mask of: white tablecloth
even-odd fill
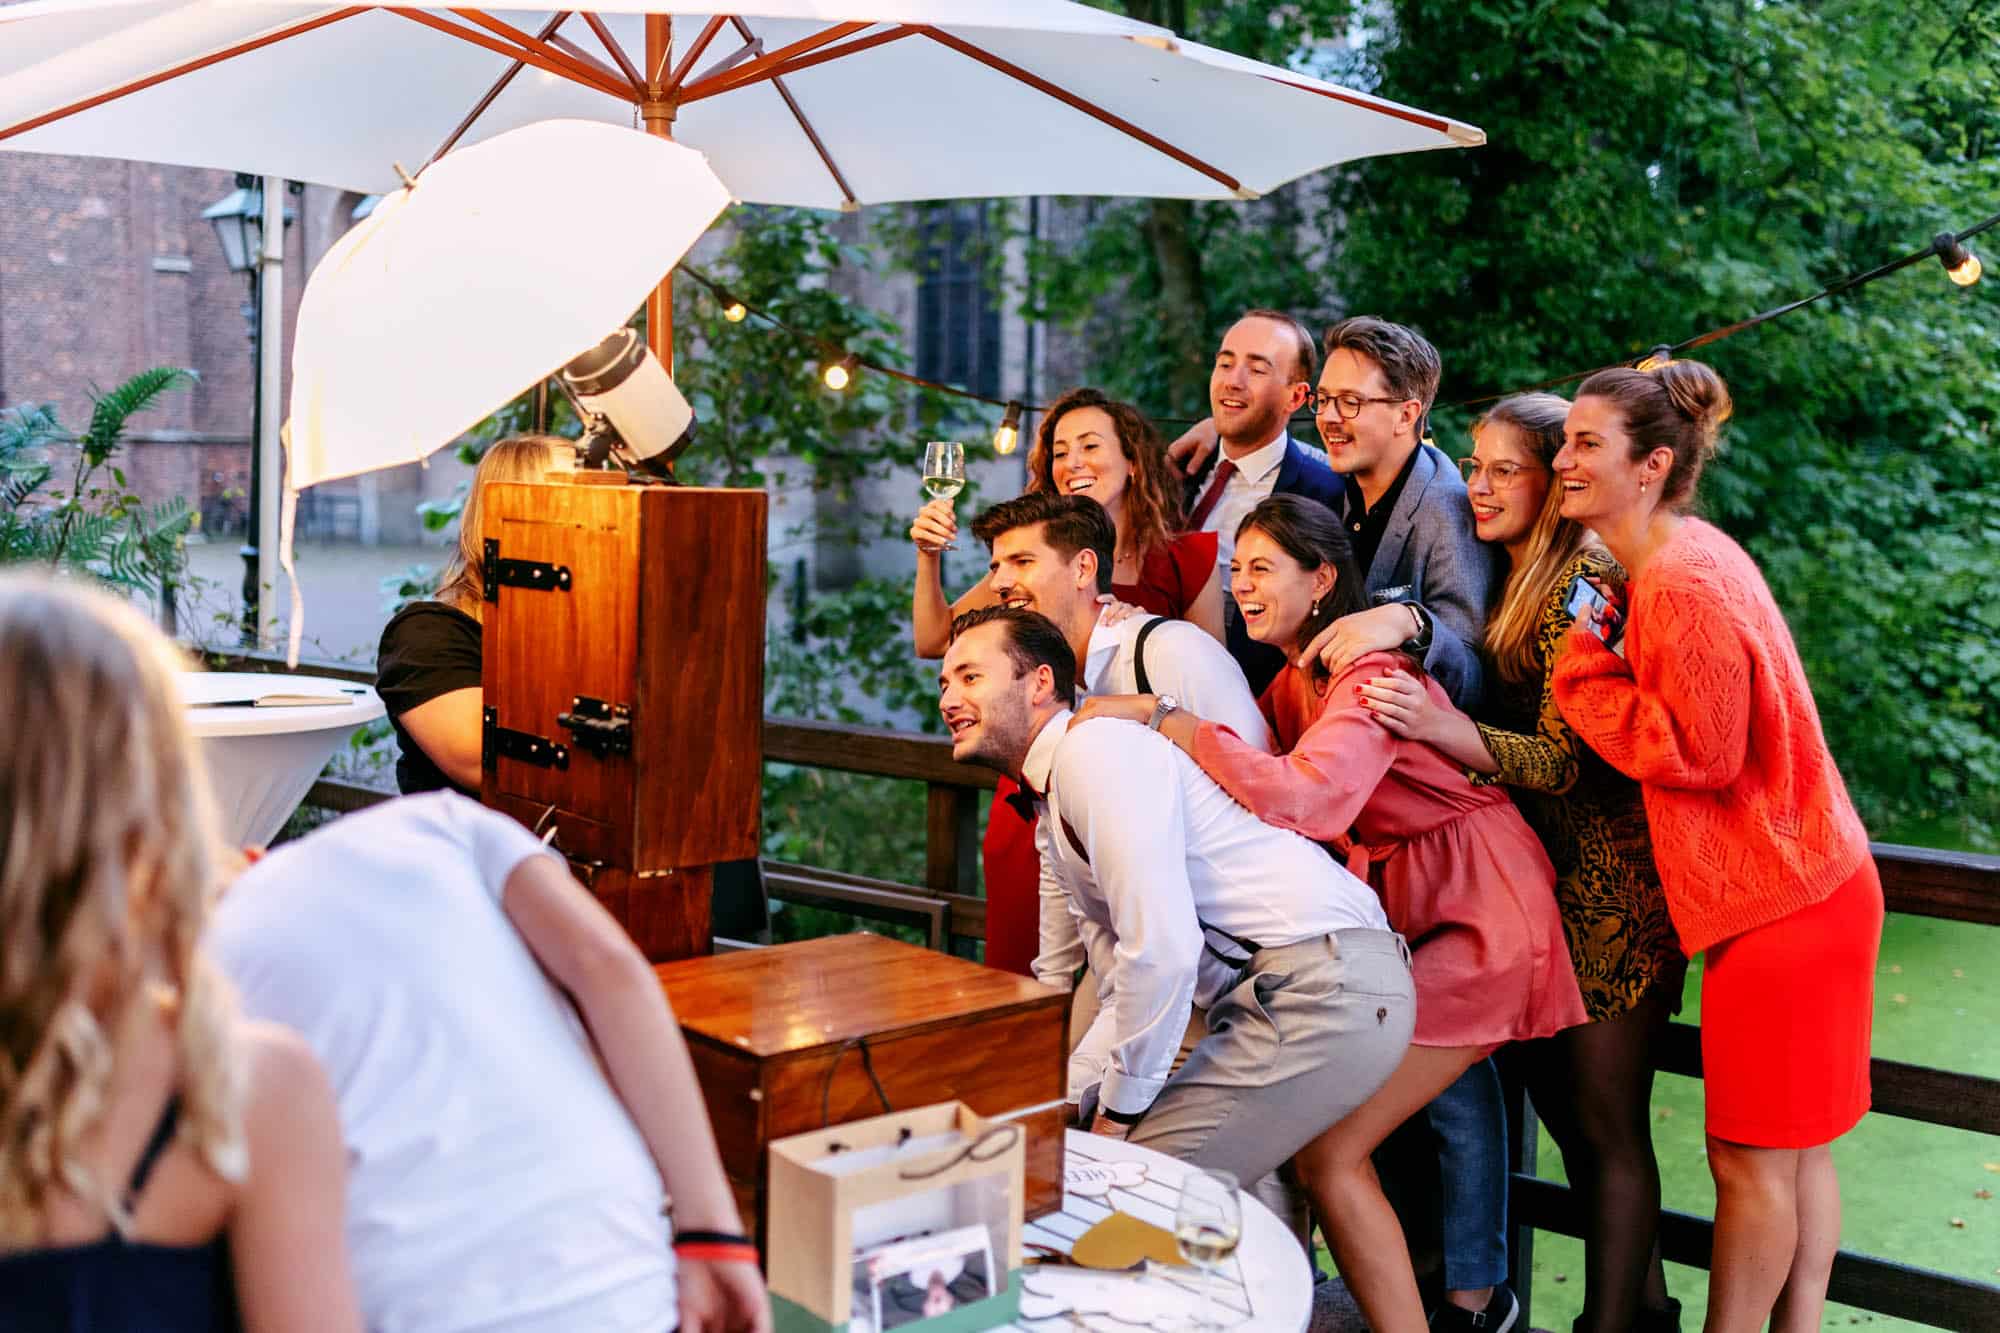
[[[1213,1281],[1211,1315],[1225,1328],[1274,1333],[1299,1333],[1308,1326],[1313,1299],[1310,1262],[1287,1226],[1245,1192],[1240,1197],[1244,1224],[1237,1254],[1218,1268]],[[1172,1232],[1181,1178],[1189,1169],[1184,1163],[1144,1147],[1072,1130],[1066,1137],[1066,1174],[1072,1184],[1093,1165],[1136,1163],[1144,1167],[1144,1179],[1129,1188],[1114,1188],[1102,1197],[1084,1197],[1066,1188],[1063,1210],[1027,1224],[1023,1241],[1066,1251],[1078,1236],[1116,1209]],[[1191,1270],[1171,1268],[1141,1277],[1120,1275],[1115,1281],[1169,1284],[1186,1293],[1186,1313],[1192,1318],[1200,1309]],[[1049,1265],[1024,1269],[1024,1281],[1059,1297],[1061,1283],[1070,1275],[1095,1275],[1089,1270]],[[1061,1317],[1015,1322],[1001,1327],[1026,1333],[1047,1333],[1080,1327],[1073,1318]],[[1133,1333],[1134,1323],[1082,1316],[1082,1327]]]
[[[235,845],[265,845],[277,834],[337,749],[362,725],[383,716],[386,711],[372,689],[329,677],[247,673],[182,673],[182,695],[209,774],[225,836]],[[324,694],[327,705],[263,707],[242,703],[212,706],[220,701],[252,700],[267,694]]]

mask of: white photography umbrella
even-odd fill
[[[282,546],[288,575],[296,492],[318,482],[423,459],[522,392],[616,332],[729,203],[729,194],[699,153],[671,142],[599,123],[557,120],[518,129],[441,158],[407,186],[391,193],[331,248],[307,282],[299,310],[294,355]],[[522,189],[555,164],[574,188]],[[294,577],[291,654],[295,659],[302,626]]]

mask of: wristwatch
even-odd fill
[[[1156,705],[1147,725],[1151,731],[1159,731],[1165,719],[1180,708],[1179,702],[1172,694],[1162,694],[1157,697]]]
[[[1434,628],[1431,616],[1422,606],[1414,602],[1404,602],[1404,606],[1412,612],[1420,627],[1419,631],[1401,645],[1401,651],[1421,662],[1427,655],[1433,643]]]

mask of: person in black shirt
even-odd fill
[[[480,542],[482,490],[491,481],[539,481],[546,473],[574,470],[574,446],[556,435],[520,435],[497,442],[488,449],[475,472],[461,518],[456,546],[444,569],[434,599],[412,602],[397,612],[384,629],[378,651],[377,691],[386,708],[398,739],[397,784],[404,795],[448,788],[477,798],[481,784],[483,567]]]

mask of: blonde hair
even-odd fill
[[[49,1196],[59,1188],[100,1206],[121,1233],[130,1228],[118,1183],[98,1180],[77,1152],[106,1112],[117,1036],[167,991],[183,1114],[181,1134],[223,1179],[241,1180],[248,1164],[241,1123],[241,1059],[230,992],[196,949],[217,872],[217,839],[206,778],[184,720],[175,674],[184,665],[177,651],[131,607],[95,590],[16,575],[0,579],[0,697],[16,702],[11,734],[0,761],[0,1132],[0,1242],[34,1244],[41,1239]]]
[[[1544,669],[1536,653],[1543,609],[1557,579],[1578,553],[1601,545],[1582,523],[1561,517],[1561,488],[1552,481],[1526,544],[1524,555],[1510,570],[1498,608],[1489,619],[1484,636],[1486,647],[1503,679],[1516,684],[1539,677]],[[1516,430],[1526,448],[1545,466],[1550,466],[1563,444],[1563,428],[1569,404],[1554,393],[1526,393],[1503,399],[1473,424],[1473,435],[1496,424]]]
[[[460,517],[456,545],[441,574],[436,599],[478,620],[483,620],[484,577],[482,535],[484,488],[492,482],[538,481],[555,468],[558,450],[574,449],[572,442],[559,436],[523,433],[491,444],[476,468]]]

